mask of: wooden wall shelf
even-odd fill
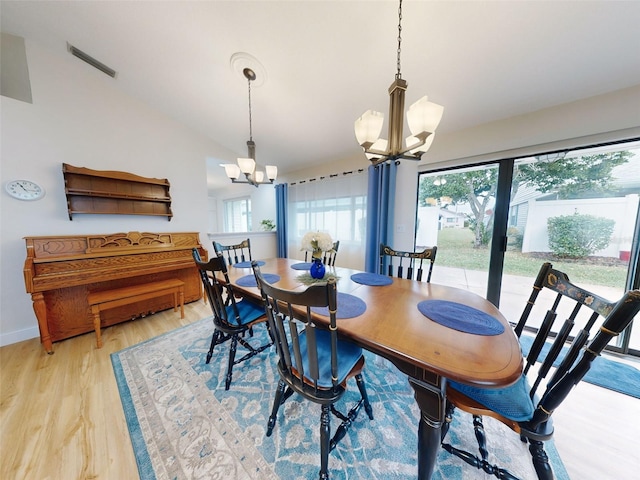
[[[63,171],[69,218],[71,221],[73,214],[115,214],[165,216],[170,221],[173,215],[171,209],[170,184],[167,179],[146,178],[126,172],[93,170],[82,167],[76,167],[63,163]]]

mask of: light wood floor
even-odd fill
[[[47,355],[40,345],[38,338],[0,348],[0,480],[77,480],[98,479],[128,480],[138,478],[136,464],[110,360],[111,353],[210,315],[209,307],[200,301],[186,305],[184,321],[171,310],[103,330],[104,348],[95,349],[95,335],[88,334],[54,344],[55,355]],[[636,479],[640,468],[640,400],[582,383],[554,415],[556,428],[555,442],[572,480]]]

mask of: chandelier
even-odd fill
[[[243,75],[247,78],[248,82],[249,116],[249,135],[250,139],[247,142],[248,158],[237,158],[237,164],[220,164],[225,168],[225,172],[229,179],[234,183],[239,183],[250,184],[257,187],[261,184],[272,184],[277,176],[277,166],[267,165],[263,168],[255,162],[255,143],[252,137],[252,121],[251,98],[251,82],[256,80],[256,73],[250,68],[243,68]],[[241,172],[245,179],[239,180]]]
[[[384,118],[382,113],[371,110],[366,111],[362,116],[355,121],[355,134],[358,142],[362,147],[368,159],[375,165],[391,160],[406,159],[420,161],[421,157],[429,148],[433,140],[435,131],[441,119],[444,108],[429,101],[426,95],[409,107],[407,114],[407,122],[412,135],[406,138],[406,142],[403,146],[403,116],[405,92],[407,88],[407,83],[401,76],[401,42],[402,0],[399,1],[398,22],[397,71],[394,81],[389,88],[390,103],[389,105],[388,140],[379,138],[382,129]]]

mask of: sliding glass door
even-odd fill
[[[640,188],[640,148],[632,145],[612,145],[515,160],[507,231],[509,241],[504,263],[504,274],[511,276],[509,282],[503,282],[502,299],[512,298],[515,289],[519,289],[523,273],[532,274],[528,266],[531,259],[550,262],[556,268],[566,273],[571,280],[595,294],[611,300],[619,298],[631,285],[627,285],[627,277],[630,269],[631,251],[636,228]],[[615,347],[624,347],[625,336],[620,336]],[[628,346],[639,349],[640,342],[636,339]],[[577,325],[581,326],[587,318],[578,317]],[[506,302],[501,302],[501,308],[510,309]]]
[[[514,159],[507,159],[485,165],[420,174],[416,239],[416,248],[438,244],[438,253],[432,281],[475,291],[496,304],[510,321],[516,321],[530,292],[534,277],[544,262],[550,262],[556,268],[567,273],[572,281],[610,300],[618,299],[626,289],[638,288],[638,255],[640,175],[640,142],[628,143]],[[640,355],[640,326],[635,331],[630,327],[612,348]]]
[[[431,281],[473,291],[484,297],[487,291],[490,254],[491,233],[493,225],[493,214],[498,175],[498,164],[490,164],[443,172],[420,174],[417,215],[416,251],[435,245],[438,246],[436,261],[437,268]]]

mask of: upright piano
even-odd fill
[[[207,258],[207,253],[200,243],[198,232],[157,233],[130,232],[100,235],[25,237],[27,254],[24,267],[24,277],[26,290],[31,296],[40,331],[41,342],[48,353],[53,353],[53,342],[94,331],[93,318],[88,303],[87,296],[90,292],[106,290],[165,279],[176,278],[184,282],[184,298],[185,304],[202,298],[202,287],[192,255],[192,249],[197,247],[202,258]],[[101,326],[105,327],[174,307],[172,294],[111,309],[103,312]]]

